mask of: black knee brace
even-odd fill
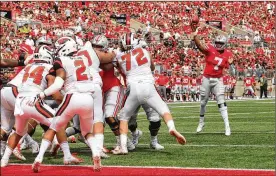
[[[43,124],[40,124],[40,125],[44,132],[46,132],[49,128],[49,127]]]
[[[161,125],[161,121],[153,122],[150,121],[149,129],[151,134],[151,136],[156,136],[157,135]]]
[[[108,124],[110,128],[113,132],[119,130],[119,124],[117,120],[113,117],[109,117],[105,119],[107,124]]]
[[[227,107],[227,105],[225,101],[223,104],[218,104],[218,108]]]

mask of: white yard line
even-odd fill
[[[162,145],[166,146],[183,147],[239,147],[244,148],[248,147],[251,148],[249,147],[256,148],[275,148],[275,145],[234,145],[228,144],[224,145],[210,144],[203,144],[195,145],[197,144],[193,145],[193,144],[188,145],[190,144],[185,145],[173,144],[163,143],[159,143]],[[139,143],[138,146],[149,146],[150,144],[151,143],[145,144],[143,143]],[[114,145],[114,143],[105,143],[105,145]]]

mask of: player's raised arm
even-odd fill
[[[0,56],[1,63],[0,64],[2,65],[0,65],[2,68],[5,67],[12,67],[23,66],[27,65],[30,59],[30,56],[29,58],[27,54],[23,56],[21,56],[17,59],[19,60],[9,59],[2,58],[2,56]]]
[[[197,26],[199,22],[198,17],[193,17],[193,19],[192,19],[190,24],[191,26],[192,31],[193,31],[191,39],[194,39],[195,43],[198,48],[202,53],[207,54],[208,52],[208,46],[204,43],[202,43],[202,42],[197,34],[198,32],[198,26]]]

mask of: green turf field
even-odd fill
[[[260,169],[274,169],[275,165],[274,161],[275,157],[275,105],[274,100],[266,100],[260,101],[253,100],[249,101],[228,101],[229,118],[232,131],[232,135],[229,137],[224,136],[224,124],[215,102],[208,102],[204,132],[200,134],[195,133],[198,123],[199,107],[199,103],[184,103],[170,104],[169,106],[174,117],[176,126],[179,131],[184,134],[187,140],[187,144],[183,146],[177,144],[174,138],[169,135],[166,125],[163,122],[159,134],[159,143],[165,146],[165,150],[161,151],[156,151],[149,148],[150,136],[148,128],[148,121],[146,120],[145,113],[141,111],[138,120],[138,128],[143,131],[143,135],[138,146],[135,151],[125,156],[119,156],[111,155],[111,157],[102,161],[102,165],[118,165],[141,166],[167,166],[190,167],[221,168],[237,168]],[[70,144],[72,153],[78,153],[78,156],[84,159],[84,164],[91,164],[90,158],[91,154],[90,150],[82,143]],[[115,139],[108,126],[106,126],[105,141],[105,145],[109,148],[115,144]],[[44,159],[44,164],[62,164],[62,151],[58,155],[55,159],[47,154]],[[32,163],[35,157],[30,151],[26,150],[23,153],[27,159],[27,163]],[[41,140],[41,130],[39,126],[35,135],[35,139],[40,142]],[[17,160],[12,155],[10,163],[24,163]]]

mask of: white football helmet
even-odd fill
[[[71,53],[73,53],[77,51],[77,44],[75,40],[70,37],[62,37],[55,42],[55,47],[57,56],[67,56]]]
[[[94,37],[92,41],[92,46],[96,48],[101,48],[106,50],[108,47],[108,42],[107,38],[103,35],[98,35]]]
[[[48,64],[52,64],[53,62],[54,57],[53,56],[54,53],[52,48],[46,45],[41,45],[37,47],[36,48],[33,55],[33,60],[36,61],[44,61],[48,63]]]
[[[123,49],[127,50],[132,49],[136,44],[137,46],[137,40],[135,40],[134,35],[133,33],[125,33],[120,37],[122,38],[120,38]]]
[[[214,45],[216,49],[220,51],[224,50],[227,44],[227,38],[226,37],[222,35],[218,35],[215,39],[214,41]]]
[[[36,42],[36,47],[38,47],[40,45],[52,45],[53,44],[51,38],[44,36],[42,37],[40,37]]]

